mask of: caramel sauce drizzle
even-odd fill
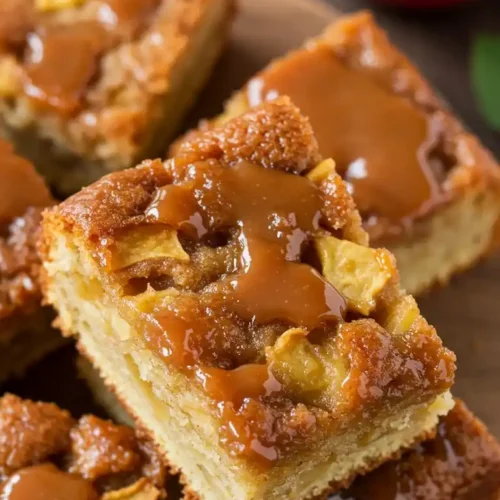
[[[101,58],[104,53],[123,42],[127,42],[137,36],[159,4],[161,0],[102,0],[95,19],[64,24],[52,21],[52,16],[35,11],[32,0],[14,0],[7,2],[8,7],[0,6],[0,14],[6,11],[0,20],[0,50],[12,50],[16,53],[21,51],[27,45],[26,55],[23,62],[24,78],[24,93],[39,105],[51,107],[64,114],[71,114],[77,112],[81,105],[87,88],[98,74]]]
[[[3,486],[1,490],[1,500],[99,500],[99,495],[90,482],[78,476],[67,473],[60,470],[53,464],[43,464],[23,469],[11,476]]]
[[[331,47],[319,46],[302,50],[271,67],[249,82],[247,89],[247,98],[251,107],[281,95],[289,95],[292,100],[311,121],[323,157],[332,157],[335,161],[339,172],[351,186],[353,196],[361,213],[367,217],[371,216],[371,223],[376,223],[378,218],[383,217],[395,223],[406,222],[429,211],[441,198],[441,190],[432,168],[430,155],[439,138],[439,131],[433,122],[416,106],[408,99],[393,92],[366,70],[350,68],[337,57]]]
[[[99,56],[112,45],[112,38],[102,25],[94,22],[87,22],[74,25],[56,26],[49,28],[44,32],[31,34],[28,38],[29,49],[25,65],[25,82],[24,89],[25,93],[36,101],[56,109],[65,114],[70,114],[77,110],[87,87],[98,68]]]
[[[227,168],[214,160],[185,166],[173,164],[173,183],[160,189],[146,212],[147,219],[171,226],[197,240],[221,230],[236,231],[240,247],[236,272],[222,278],[216,291],[210,291],[204,303],[205,309],[179,313],[174,306],[155,314],[157,327],[148,333],[149,339],[168,361],[182,368],[192,370],[209,395],[216,401],[233,439],[242,440],[242,432],[248,435],[247,448],[266,460],[275,460],[278,456],[277,450],[248,431],[248,424],[237,417],[241,408],[253,401],[279,392],[281,387],[265,364],[247,364],[232,370],[203,366],[198,363],[199,354],[222,330],[224,317],[233,314],[251,324],[263,325],[278,321],[312,330],[322,325],[341,321],[346,308],[345,299],[316,270],[300,261],[306,243],[319,231],[322,203],[319,188],[307,178],[242,162]]]

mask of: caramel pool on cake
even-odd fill
[[[371,250],[347,187],[335,171],[334,161],[321,158],[310,124],[285,97],[263,105],[181,146],[176,157],[166,162],[148,161],[134,169],[106,177],[45,214],[43,235],[44,289],[47,300],[58,309],[60,326],[67,335],[77,335],[80,349],[91,359],[131,413],[186,476],[191,487],[205,499],[244,499],[307,498],[348,483],[356,473],[366,471],[432,432],[439,418],[453,406],[448,390],[454,380],[455,358],[420,314],[415,301],[401,290],[393,257],[384,249]]]
[[[234,9],[233,0],[7,0],[0,3],[0,134],[8,137],[22,154],[32,159],[47,179],[60,193],[68,194],[112,171],[133,166],[144,158],[158,153],[172,134],[209,76],[226,40]]]
[[[8,393],[0,399],[0,430],[2,437],[0,448],[0,493],[2,500],[159,500],[167,498],[167,487],[172,475],[151,442],[130,427],[115,424],[92,415],[86,415],[76,420],[66,411],[53,404],[24,400]]]
[[[54,316],[50,308],[41,306],[41,294],[39,282],[40,262],[36,249],[36,241],[39,231],[42,210],[46,207],[52,205],[53,201],[49,191],[30,163],[16,154],[11,145],[0,139],[0,383],[5,382],[9,377],[20,375],[32,364],[63,343],[63,338],[49,326]]]
[[[213,122],[218,125],[256,105],[286,94],[312,122],[322,156],[334,158],[338,172],[346,182],[360,212],[372,246],[387,246],[396,256],[403,286],[412,294],[421,293],[432,285],[447,281],[452,274],[471,265],[491,248],[500,214],[500,169],[488,152],[441,104],[427,83],[401,53],[388,40],[369,14],[364,13],[347,17],[333,24],[318,38],[307,43],[304,47],[272,63],[248,82],[244,89],[228,101],[224,113]]]

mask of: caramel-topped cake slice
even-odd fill
[[[167,498],[167,482],[172,476],[151,441],[129,427],[115,424],[92,415],[86,415],[76,420],[66,411],[53,404],[24,400],[8,393],[0,399],[0,429],[2,436],[0,447],[0,493],[2,500],[159,500]]]
[[[329,500],[468,500],[476,499],[487,500],[498,500],[500,496],[500,445],[484,426],[466,407],[463,402],[457,401],[452,411],[440,420],[435,438],[419,445],[412,451],[405,454],[400,460],[389,462],[364,477],[359,477],[349,490],[330,497]]]
[[[49,326],[54,316],[50,308],[41,306],[41,294],[39,282],[40,262],[36,249],[36,241],[38,236],[42,209],[53,204],[51,194],[43,181],[28,161],[15,154],[11,145],[0,139],[0,384],[12,376],[21,374],[32,364],[63,343],[63,338]]]
[[[455,272],[469,266],[488,251],[495,240],[495,228],[500,215],[500,168],[475,137],[466,132],[460,124],[442,105],[418,72],[390,42],[368,13],[362,13],[342,19],[329,27],[320,37],[307,43],[304,47],[272,63],[248,82],[244,89],[228,101],[224,114],[213,122],[218,125],[260,103],[286,95],[309,117],[319,143],[321,155],[335,159],[338,172],[346,182],[360,212],[372,246],[387,246],[396,256],[403,286],[414,294],[422,292],[433,284],[446,281]]]
[[[61,193],[70,193],[112,171],[133,166],[144,158],[158,153],[172,134],[208,77],[224,45],[234,10],[233,0],[4,0],[0,6],[0,132],[15,143],[18,150],[33,160],[49,182]]]
[[[263,105],[181,146],[176,157],[166,162],[149,161],[132,170],[108,176],[45,214],[43,239],[45,297],[59,311],[59,323],[65,334],[78,336],[80,346],[133,415],[185,475],[191,487],[205,499],[306,499],[349,482],[356,473],[367,471],[433,431],[439,417],[454,405],[448,391],[453,381],[455,356],[444,348],[434,329],[421,317],[415,301],[400,289],[393,257],[386,249],[370,249],[352,200],[331,159],[321,159],[310,124],[286,98]]]

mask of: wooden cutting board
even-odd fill
[[[500,337],[500,258],[498,256],[457,278],[445,289],[434,291],[420,301],[424,313],[435,326],[447,345],[457,353],[459,367],[455,391],[490,427],[495,434],[500,437]],[[222,110],[222,102],[245,83],[247,79],[271,60],[300,45],[304,39],[317,35],[329,22],[340,15],[338,11],[317,0],[241,0],[239,16],[234,26],[230,44],[208,86],[201,96],[192,114],[186,122],[186,127],[194,125],[200,118],[213,116]],[[10,389],[33,398],[55,399],[67,406],[74,406],[74,411],[79,414],[87,408],[92,410],[82,388],[70,382],[66,383],[65,390],[61,390],[62,371],[67,373],[66,379],[71,380],[69,362],[71,351],[66,354],[58,354],[44,362],[47,368],[39,367],[23,382],[13,385]],[[66,359],[59,368],[61,358]]]

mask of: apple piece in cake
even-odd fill
[[[373,247],[387,247],[396,257],[403,287],[413,294],[420,294],[435,284],[444,283],[454,274],[472,265],[496,244],[500,217],[500,167],[475,137],[469,133],[443,105],[419,72],[389,40],[370,14],[362,13],[346,17],[334,23],[320,36],[263,69],[227,102],[224,113],[212,122],[203,122],[202,128],[219,125],[254,106],[280,95],[287,95],[311,121],[323,156],[335,158],[338,172],[348,184]]]
[[[440,415],[446,414],[453,405],[449,390],[454,378],[455,358],[420,314],[415,301],[401,290],[393,257],[387,250],[367,248],[367,236],[344,181],[336,174],[334,160],[321,158],[311,126],[287,97],[265,104],[183,145],[174,160],[148,161],[134,169],[109,175],[45,214],[43,227],[44,295],[58,311],[60,328],[68,335],[76,335],[80,346],[134,417],[185,476],[191,488],[205,499],[301,499],[342,487],[358,473],[369,470],[432,432]]]
[[[112,171],[134,166],[142,159],[159,154],[208,78],[225,42],[234,13],[234,0],[7,0],[0,4],[0,135],[6,136],[24,156],[31,159],[50,184],[61,194],[68,194]]]
[[[41,305],[42,298],[39,281],[39,275],[41,264],[36,249],[36,241],[38,236],[42,210],[54,202],[42,179],[28,161],[15,154],[11,145],[0,139],[0,383],[5,382],[9,377],[21,375],[32,364],[64,343],[64,339],[50,325],[54,315],[52,310]]]

